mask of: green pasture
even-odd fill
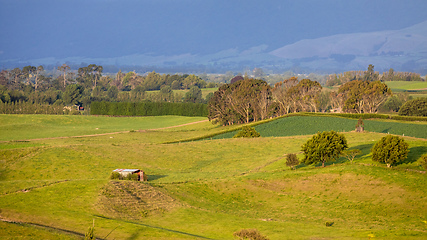
[[[167,127],[169,126],[185,124],[190,122],[206,120],[205,117],[193,118],[178,116],[165,116],[143,117],[118,117],[70,115],[5,115],[3,113],[0,117],[0,141],[21,140],[55,137],[63,137],[98,134],[125,131],[130,131],[152,129]]]
[[[179,127],[147,130],[199,121],[204,118],[185,118],[169,116],[144,118],[146,122],[142,123],[142,118],[118,118],[116,123],[110,123],[112,132],[118,131],[121,120],[126,125],[122,129],[130,130],[129,126],[143,125],[146,131],[135,131],[87,137],[46,139],[22,141],[5,141],[0,143],[0,218],[22,223],[0,222],[0,239],[79,239],[95,221],[95,236],[105,239],[233,239],[233,233],[246,228],[255,228],[271,239],[426,239],[427,232],[427,178],[417,160],[427,149],[427,140],[404,136],[410,147],[408,159],[402,164],[390,169],[371,160],[370,149],[385,133],[366,132],[362,133],[350,132],[357,121],[338,118],[343,124],[334,123],[330,117],[308,117],[300,119],[307,123],[306,128],[322,129],[317,125],[329,124],[344,130],[350,149],[359,148],[362,152],[352,164],[343,158],[327,163],[326,167],[298,165],[297,170],[290,170],[285,164],[285,154],[294,152],[301,159],[300,147],[312,136],[301,128],[287,135],[280,135],[278,130],[298,119],[289,118],[288,123],[280,122],[286,118],[255,126],[270,134],[257,139],[217,139],[186,142],[180,141],[221,132],[237,126],[223,127],[204,122]],[[145,183],[138,182],[129,186],[120,181],[112,181],[108,179],[112,170],[118,168],[142,168],[148,176],[149,181]],[[41,122],[50,122],[53,129],[46,137],[65,136],[70,133],[65,126],[61,126],[62,116],[38,116]],[[81,129],[81,135],[88,135],[100,121],[98,117],[84,118],[73,121],[86,121],[87,130]],[[19,122],[26,127],[26,121],[31,121],[33,116],[9,116],[9,122]],[[16,125],[16,129],[10,129],[7,133],[24,131]],[[325,226],[326,221],[334,223],[330,228]],[[414,123],[413,128],[426,125]],[[366,119],[365,128],[372,124]],[[12,136],[2,137],[8,140],[13,140]],[[1,128],[8,123],[0,121]]]
[[[315,134],[318,132],[329,131],[333,130],[339,132],[347,132],[354,131],[358,120],[338,117],[324,116],[291,116],[289,117],[285,117],[263,124],[255,126],[256,131],[260,133],[262,137],[278,137]],[[427,123],[399,122],[395,121],[375,120],[363,120],[365,131],[372,132],[393,134],[395,135],[408,136],[427,139]],[[229,132],[212,137],[212,139],[219,139],[232,138],[239,130]]]
[[[421,91],[422,90],[427,90],[427,82],[423,81],[388,81],[384,83],[386,83],[388,87],[392,89],[392,91],[417,90]]]

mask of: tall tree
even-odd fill
[[[196,86],[192,86],[189,91],[185,94],[184,101],[187,102],[197,103],[201,103],[202,99],[202,92],[200,88]]]
[[[378,111],[380,104],[387,100],[388,96],[391,95],[391,91],[386,84],[376,81],[372,82],[364,80],[354,80],[344,84],[339,88],[338,92],[342,97],[342,101],[344,102],[344,106],[343,110],[350,112],[363,113],[374,113]]]
[[[35,88],[36,92],[39,86],[40,78],[40,76],[39,78],[41,72],[45,71],[44,70],[44,67],[40,65],[40,66],[37,67],[35,79]]]
[[[378,74],[375,73],[374,69],[374,65],[370,64],[368,67],[368,69],[365,73],[364,78],[364,80],[369,81],[374,81],[379,80],[378,78]]]
[[[77,80],[80,84],[87,88],[91,88],[94,89],[97,85],[98,80],[102,77],[103,66],[98,66],[95,64],[91,64],[86,67],[82,67],[78,69],[78,74],[79,76]]]
[[[292,87],[288,90],[289,99],[291,100],[293,104],[294,112],[298,111],[310,111],[317,112],[317,101],[318,95],[321,91],[322,87],[317,81],[312,81],[309,79],[303,79],[296,85]]]
[[[289,92],[290,89],[298,84],[298,80],[297,77],[292,77],[290,78],[285,80],[277,83],[275,84],[273,89],[272,90],[273,99],[277,104],[278,102],[278,111],[279,115],[282,115],[290,113],[292,107],[294,102],[291,97],[291,95]]]
[[[231,84],[226,84],[222,86],[215,92],[213,97],[210,100],[208,106],[209,113],[208,118],[212,121],[221,123],[224,125],[236,123],[245,123],[259,120],[268,115],[266,114],[271,97],[271,90],[269,85],[263,80],[249,79],[244,79]]]
[[[21,70],[20,68],[15,68],[9,72],[9,77],[11,78],[10,82],[12,83],[11,86],[12,89],[19,89],[21,84],[21,81],[22,77],[24,74]]]
[[[67,73],[70,69],[70,67],[66,64],[64,63],[63,65],[58,67],[58,70],[63,72],[63,87],[65,90],[66,86],[66,77]]]
[[[81,103],[81,99],[84,89],[84,87],[80,85],[76,84],[71,84],[66,87],[66,88],[63,95],[63,100],[65,104],[77,105]]]
[[[30,65],[28,66],[23,67],[22,71],[23,75],[24,76],[26,80],[25,83],[26,85],[30,85],[31,83],[32,74],[33,74],[37,71],[36,67]]]

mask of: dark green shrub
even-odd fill
[[[375,161],[387,164],[387,167],[391,167],[392,165],[400,163],[407,158],[408,148],[408,144],[401,138],[397,136],[389,135],[388,136],[381,138],[381,140],[375,144],[371,150],[372,154],[372,159]]]
[[[247,126],[243,126],[241,131],[240,131],[232,138],[243,138],[241,137],[249,138],[260,137],[260,135],[254,128]]]
[[[120,173],[116,172],[112,172],[110,176],[110,179],[114,180],[115,179],[119,180],[121,177]]]
[[[139,175],[137,174],[130,174],[126,176],[125,179],[125,180],[138,181],[139,179]]]
[[[85,238],[83,239],[88,240],[95,240],[96,238],[94,234],[94,227],[89,227],[88,231],[85,233]]]
[[[299,165],[299,161],[296,155],[297,154],[291,153],[286,155],[286,166],[290,167],[291,169],[295,169],[296,166]]]
[[[364,130],[364,123],[362,119],[363,118],[359,118],[359,119],[356,125],[356,132],[363,132]]]
[[[335,222],[331,222],[327,221],[326,223],[325,221],[325,225],[328,227],[332,226],[334,223]]]
[[[233,236],[238,238],[241,240],[245,239],[256,240],[268,240],[268,238],[267,237],[262,235],[257,229],[243,229],[239,231],[234,233],[233,232]]]
[[[345,136],[334,131],[329,132],[325,131],[315,135],[304,144],[301,149],[304,153],[304,160],[300,161],[308,165],[313,164],[322,163],[322,167],[324,167],[325,162],[329,161],[334,160],[339,157],[344,150],[348,148],[347,142]]]
[[[418,161],[419,161],[421,165],[424,169],[425,170],[427,171],[427,153],[425,154],[424,154],[420,157]]]
[[[399,115],[410,116],[427,116],[427,97],[423,97],[425,98],[418,98],[408,101],[407,102],[403,104],[398,113]]]
[[[208,115],[207,104],[197,103],[181,103],[159,102],[142,102],[138,103],[124,102],[92,102],[90,108],[91,114],[96,115],[126,116],[153,116],[168,115],[191,116],[201,116],[205,117]]]

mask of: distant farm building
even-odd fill
[[[136,174],[138,177],[138,181],[147,181],[147,177],[144,172],[139,169],[116,169],[112,171],[115,172],[119,173],[122,178],[125,178],[132,174]]]

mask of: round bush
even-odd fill
[[[403,104],[398,113],[399,115],[412,116],[427,116],[427,97],[423,97],[425,98],[418,98],[413,100],[407,101],[407,102]]]
[[[427,170],[427,153],[425,154],[424,154],[420,157],[418,161],[419,161],[421,165],[424,169],[425,170]]]
[[[381,138],[381,140],[375,144],[371,150],[372,154],[372,159],[375,161],[387,164],[387,167],[391,167],[393,165],[398,164],[402,162],[407,158],[408,148],[408,144],[401,138],[397,136],[389,135],[388,136]]]
[[[260,135],[254,128],[247,126],[243,126],[241,131],[240,131],[233,137],[236,138],[240,138],[244,137],[249,138],[260,137]]]

